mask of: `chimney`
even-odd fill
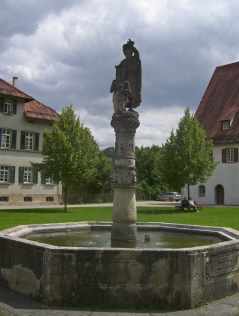
[[[18,78],[19,77],[13,77],[13,81],[12,85],[16,88],[17,88]]]

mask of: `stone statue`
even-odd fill
[[[115,68],[117,69],[121,69],[121,76],[123,76],[124,80],[128,81],[131,90],[131,94],[127,94],[128,99],[125,103],[125,107],[129,107],[129,111],[134,112],[133,108],[135,108],[139,106],[141,102],[141,94],[142,78],[141,63],[140,56],[138,50],[134,46],[134,42],[129,39],[126,44],[123,45],[123,52],[126,58]],[[110,92],[114,92],[114,81],[113,81]],[[117,74],[116,76],[116,82],[117,80]],[[126,90],[130,90],[127,87]],[[114,105],[115,107],[115,102]]]
[[[120,67],[116,66],[116,78],[112,83],[110,90],[111,93],[114,92],[113,97],[113,101],[114,109],[115,113],[119,113],[125,111],[126,106],[129,102],[129,98],[132,94],[129,82],[128,81],[124,79],[124,70]]]
[[[136,177],[135,154],[135,133],[140,124],[139,119],[139,113],[133,109],[139,106],[141,102],[141,63],[138,51],[134,46],[134,42],[129,39],[127,43],[123,45],[123,51],[126,58],[116,67],[116,77],[111,86],[110,91],[114,93],[113,98],[114,108],[115,112],[112,116],[111,125],[114,129],[115,135],[115,156],[114,163],[113,186],[114,194],[112,216],[111,239],[112,245],[120,244],[122,247],[122,241],[131,243],[129,245],[135,245],[137,238],[137,229],[136,222],[137,218],[136,199]],[[129,107],[129,111],[125,110]]]

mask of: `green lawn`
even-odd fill
[[[75,207],[73,208],[69,208],[67,213],[63,212],[63,208],[47,209],[38,209],[0,210],[0,230],[6,229],[18,225],[32,224],[53,223],[75,222],[86,221],[111,221],[112,207]],[[239,230],[239,207],[203,207],[203,210],[198,213],[194,212],[187,212],[183,213],[175,211],[173,207],[138,207],[137,209],[138,217],[137,222],[161,222],[213,226],[217,226],[230,227]]]

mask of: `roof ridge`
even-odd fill
[[[0,80],[9,86],[13,88],[19,92],[26,95],[28,97],[30,97],[28,98],[33,100],[35,99],[24,92],[17,88],[12,85],[3,79],[1,77]]]
[[[230,66],[235,64],[239,64],[239,61],[231,63],[230,63],[223,65],[215,67],[218,68],[222,68],[220,67]]]

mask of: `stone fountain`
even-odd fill
[[[49,305],[131,308],[139,307],[194,308],[199,304],[221,298],[237,291],[239,287],[239,232],[228,228],[212,227],[159,223],[136,223],[136,208],[135,189],[136,177],[135,170],[134,139],[136,130],[139,125],[139,114],[133,109],[140,105],[141,99],[141,64],[138,51],[130,39],[122,48],[126,57],[116,68],[116,79],[112,81],[111,90],[113,94],[114,112],[111,123],[116,133],[116,155],[114,169],[114,184],[113,223],[102,223],[96,222],[35,225],[25,225],[16,227],[0,232],[0,285],[33,299],[37,300]],[[43,235],[77,233],[83,233],[94,231],[111,230],[111,248],[92,246],[94,247],[56,246],[46,243],[29,240],[30,236],[37,234]],[[152,231],[157,233],[164,231],[179,237],[184,234],[189,238],[215,238],[216,242],[212,244],[179,249],[158,247],[147,249],[148,237]],[[145,237],[146,248],[133,248],[137,238],[137,231],[145,231]],[[128,248],[122,248],[126,242]]]

